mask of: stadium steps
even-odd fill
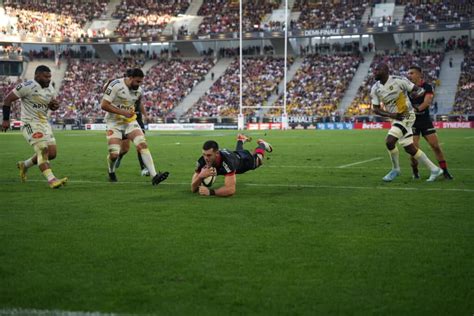
[[[288,0],[288,9],[290,12],[293,8],[295,1],[296,0]],[[282,0],[282,1],[278,9],[284,10],[285,8],[285,0]]]
[[[301,67],[302,63],[303,65],[304,59],[302,58],[296,58],[294,62],[290,67],[287,73],[287,82],[290,82],[294,77],[297,72]],[[280,83],[279,82],[278,88],[279,94],[274,93],[268,98],[267,102],[267,106],[273,106],[278,99],[279,97],[283,95],[284,87],[285,83],[282,79]],[[268,112],[269,109],[264,109],[263,112],[264,113]]]
[[[364,62],[360,64],[350,84],[343,97],[339,106],[339,109],[342,113],[346,111],[356,96],[359,88],[364,82],[365,78],[369,75],[370,66],[374,58],[375,53],[369,53],[364,55]]]
[[[402,22],[404,17],[405,11],[405,5],[396,5],[394,10],[393,17],[393,21],[400,21],[400,23]]]
[[[110,0],[110,1],[107,6],[107,8],[105,14],[105,18],[107,19],[111,19],[116,7],[121,4],[121,0]]]
[[[203,3],[203,0],[193,0],[185,13],[185,15],[196,16],[198,15],[198,12],[201,7]]]
[[[47,66],[51,69],[52,73],[52,82],[54,82],[56,91],[59,91],[62,85],[65,74],[67,67],[67,63],[65,60],[61,60],[60,66],[59,70],[54,61],[55,60],[43,59],[41,60],[37,60],[31,61],[27,63],[26,71],[24,73],[24,79],[27,80],[34,79],[35,70],[38,66],[43,65]]]
[[[458,84],[461,73],[461,64],[464,58],[464,55],[462,51],[451,51],[446,53],[443,61],[441,65],[441,69],[439,78],[440,82],[440,86],[436,88],[435,93],[435,97],[433,101],[438,103],[438,114],[447,114],[451,112],[455,101],[455,96],[457,89]],[[453,60],[453,66],[452,69],[449,65],[449,60],[451,57]]]
[[[201,82],[192,90],[190,94],[185,97],[181,102],[173,111],[178,119],[185,113],[207,92],[208,92],[211,87],[224,73],[231,64],[234,59],[230,58],[221,58],[216,64],[207,74],[205,80]],[[211,73],[214,73],[214,80],[211,80]]]
[[[193,0],[188,8],[184,14],[185,15],[178,15],[173,22],[168,24],[165,28],[163,32],[164,35],[169,35],[178,34],[179,28],[184,25],[188,30],[188,34],[193,34],[193,33],[197,34],[197,31],[204,17],[197,15],[199,10],[203,3],[203,0]]]
[[[363,16],[362,14],[361,23],[364,25],[366,25],[368,22],[371,14],[372,8],[373,7],[369,6],[365,9]]]

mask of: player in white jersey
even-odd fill
[[[425,92],[422,88],[415,85],[407,79],[402,77],[389,75],[389,69],[386,64],[380,63],[374,70],[374,77],[376,81],[371,90],[371,101],[375,114],[392,119],[392,126],[386,138],[386,144],[392,163],[392,169],[387,175],[383,177],[384,181],[389,182],[393,180],[400,174],[399,153],[398,149],[396,145],[397,141],[404,147],[405,151],[415,159],[422,162],[431,172],[430,176],[427,181],[432,182],[444,172],[431,162],[424,152],[417,148],[413,143],[413,139],[412,126],[416,118],[414,111],[407,94],[410,93],[415,96],[421,95]],[[383,103],[385,110],[380,107]]]
[[[143,82],[144,74],[142,70],[137,68],[127,72],[127,77],[120,79],[113,80],[108,86],[104,94],[101,104],[101,108],[106,111],[107,134],[109,154],[107,158],[108,164],[109,180],[116,183],[117,179],[115,172],[116,161],[119,157],[122,139],[126,137],[134,143],[142,158],[143,162],[149,171],[152,178],[152,184],[156,185],[165,180],[169,174],[168,172],[156,172],[155,166],[145,138],[140,126],[136,120],[135,105],[140,100],[143,92],[139,85]]]
[[[34,80],[29,80],[18,85],[14,90],[9,93],[4,101],[3,112],[3,119],[2,128],[6,131],[10,126],[9,120],[11,103],[19,99],[21,100],[21,108],[22,132],[25,138],[34,149],[35,153],[32,157],[24,161],[20,161],[16,164],[20,171],[20,177],[23,182],[27,180],[26,172],[31,166],[37,165],[48,181],[50,188],[58,188],[62,186],[67,182],[67,178],[58,179],[54,175],[51,169],[49,161],[55,158],[57,153],[56,141],[52,132],[51,127],[48,122],[48,110],[56,110],[60,107],[56,99],[57,93],[50,84],[51,80],[51,71],[47,66],[41,65],[36,68]]]

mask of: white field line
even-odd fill
[[[376,157],[374,158],[362,161],[352,163],[339,166],[336,168],[346,168],[352,166],[361,164],[382,159],[382,157]]]
[[[292,165],[264,165],[265,168],[276,168],[280,169],[284,168],[291,169],[339,169],[342,167],[334,166],[319,166]],[[388,170],[390,169],[390,165],[386,166],[388,167],[376,167],[358,166],[350,168],[348,169],[365,169],[384,170]],[[468,171],[474,171],[474,168],[449,168],[449,170]]]
[[[474,136],[470,136],[468,137],[464,137],[464,139],[473,139],[474,137]]]
[[[242,183],[242,185],[256,187],[294,188],[323,189],[338,189],[345,190],[343,189],[355,190],[384,190],[407,191],[430,191],[453,192],[474,192],[474,189],[448,188],[413,187],[393,187],[388,185],[382,186],[378,185],[370,186],[356,186],[334,185],[303,184],[289,184],[267,183]],[[69,180],[67,184],[89,184],[113,186],[122,185],[131,185],[129,184],[138,185],[151,186],[149,182],[133,181],[120,181],[115,183],[111,183],[107,181],[81,180]],[[165,185],[172,186],[190,186],[190,183],[176,182],[165,182],[158,185],[161,186]],[[19,183],[19,181],[0,181],[0,183],[6,184]],[[44,182],[46,186],[45,180],[29,180],[26,182]],[[427,186],[432,185],[427,183]]]
[[[0,316],[8,315],[17,316],[25,316],[29,315],[36,316],[117,316],[122,315],[120,316],[131,315],[129,314],[103,313],[99,312],[89,312],[73,311],[51,310],[24,309],[22,308],[13,308],[9,309],[0,309]]]

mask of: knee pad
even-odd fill
[[[112,154],[116,154],[118,156],[120,152],[120,145],[118,144],[109,144],[108,147],[109,153]]]
[[[37,143],[33,146],[34,148],[34,150],[37,156],[38,166],[49,161],[48,158],[48,146],[46,142],[42,141]]]
[[[142,135],[135,137],[133,140],[135,146],[137,147],[141,144],[145,144],[146,146],[146,140],[144,136]]]

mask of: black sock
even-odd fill
[[[137,155],[141,170],[143,170],[145,167],[145,165],[143,161],[140,153],[138,152],[137,151]]]
[[[239,140],[238,139],[236,147],[236,151],[244,150],[243,149],[243,141]]]

